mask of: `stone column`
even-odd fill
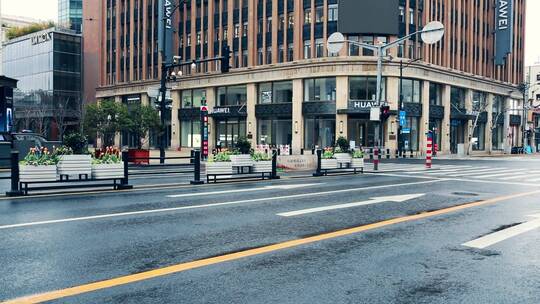
[[[118,131],[115,135],[114,140],[114,146],[116,146],[122,148],[121,145],[121,133],[119,132]],[[122,103],[122,96],[115,96],[115,103]]]
[[[337,111],[342,110],[346,110],[348,107],[348,94],[349,90],[348,77],[346,76],[337,76],[336,79],[336,107]],[[347,129],[348,131],[347,119],[348,121],[348,114],[339,114],[338,115],[336,111],[336,139],[340,137],[348,138]]]
[[[304,119],[302,111],[303,97],[303,92],[304,88],[302,79],[294,79],[293,84],[292,125],[292,149],[291,154],[300,154],[300,150],[304,147]]]
[[[444,107],[444,117],[442,122],[441,139],[441,150],[442,154],[450,154],[450,128],[451,118],[450,120],[451,112],[451,102],[450,98],[451,90],[451,85],[444,85],[442,88],[442,103]]]
[[[178,91],[171,91],[172,104],[171,115],[171,150],[178,150],[180,147],[180,129],[179,110],[181,102],[181,92],[177,90]]]
[[[213,149],[215,149],[215,138],[216,126],[214,118],[209,115],[208,120],[208,127],[209,125],[208,132],[209,148],[209,152],[210,154]],[[206,100],[209,110],[213,109],[216,103],[215,89],[213,87],[211,88],[207,88],[206,91]]]
[[[255,83],[247,84],[247,99],[246,112],[247,110],[246,131],[249,139],[251,136],[251,144],[254,148],[257,144],[257,121],[255,113],[255,106],[257,102],[257,86]]]
[[[146,106],[150,105],[150,100],[149,96],[146,93],[142,93],[141,96],[141,104],[142,106]],[[143,141],[143,145],[142,148],[145,149],[149,149],[149,134],[147,133]]]
[[[429,130],[429,116],[430,112],[429,93],[429,81],[423,81],[421,87],[421,92],[422,112],[422,116],[419,123],[420,123],[419,130],[420,128],[420,141],[419,139],[420,144],[419,151],[424,155],[427,149],[427,135],[426,135]]]
[[[487,120],[485,130],[485,151],[491,154],[493,150],[492,144],[493,142],[492,130],[491,128],[493,124],[493,109],[494,97],[495,97],[492,93],[488,93],[487,96],[487,110],[486,108],[487,116]]]
[[[473,127],[474,121],[472,120],[467,120],[467,126],[464,141],[465,155],[469,155],[472,150],[471,141],[472,138],[474,133]],[[472,111],[473,89],[466,89],[465,98],[465,108],[467,113],[473,112]]]
[[[399,126],[399,112],[397,116],[392,116],[386,121],[385,128],[386,129],[384,142],[384,146],[392,151],[396,151],[398,149],[397,134]],[[399,78],[395,77],[387,77],[386,79],[387,83],[386,87],[387,93],[387,101],[389,102],[390,110],[394,111],[398,111],[399,93]]]

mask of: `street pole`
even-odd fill
[[[398,112],[398,116],[399,118],[401,114],[400,114],[403,108],[403,61],[401,58],[400,63],[400,68],[399,87],[399,91]],[[401,155],[403,147],[402,143],[402,139],[403,139],[401,135],[402,129],[401,121],[399,121],[398,126],[397,140],[398,148],[398,155]]]

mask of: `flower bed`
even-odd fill
[[[29,152],[19,164],[20,178],[20,182],[39,182],[56,181],[57,177],[57,166],[56,168],[57,159],[47,148],[43,147],[41,148],[31,148]]]
[[[107,147],[104,152],[102,152],[98,158],[93,159],[92,164],[92,178],[97,179],[101,179],[124,178],[124,165],[121,158],[119,149],[112,147]]]

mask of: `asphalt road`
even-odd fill
[[[28,300],[35,302],[51,299],[51,303],[446,303],[540,303],[540,227],[536,215],[540,217],[540,183],[534,181],[536,171],[540,176],[540,159],[489,159],[481,161],[437,161],[433,171],[425,171],[413,160],[395,164],[385,173],[307,178],[286,178],[277,181],[177,187],[170,189],[140,189],[118,193],[98,193],[0,200],[0,301],[41,294]]]

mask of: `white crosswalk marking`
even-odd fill
[[[487,173],[501,172],[501,168],[492,168],[490,169],[485,169],[469,171],[465,171],[455,174],[447,174],[450,176],[455,177],[459,177],[472,175],[476,175],[480,174]]]
[[[484,175],[474,176],[472,177],[477,178],[486,178],[501,177],[508,176],[509,173],[522,172],[526,171],[526,169],[511,169],[501,173]]]

